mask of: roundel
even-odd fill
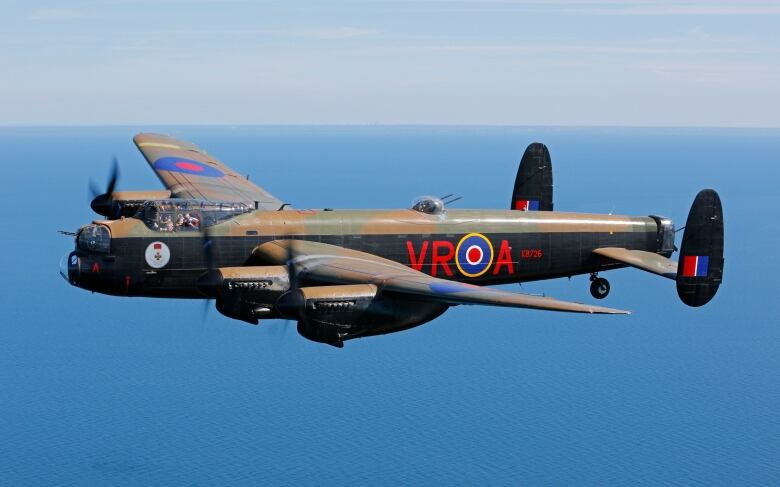
[[[161,268],[168,264],[170,257],[170,251],[167,245],[162,242],[157,241],[149,244],[146,249],[145,256],[146,263],[151,267],[157,269]]]
[[[456,248],[456,264],[460,272],[467,277],[476,277],[485,273],[490,266],[493,260],[493,248],[491,243],[484,235],[477,233],[472,233],[463,237],[459,242]]]
[[[221,177],[225,174],[220,170],[210,165],[190,159],[174,157],[162,157],[154,162],[155,169],[201,176],[206,177]]]

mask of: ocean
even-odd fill
[[[3,172],[1,225],[4,280],[0,281],[0,484],[9,485],[700,485],[780,485],[780,301],[777,297],[780,160],[780,130],[738,129],[367,126],[291,127],[156,127],[0,128],[0,168]],[[396,334],[350,341],[341,350],[307,341],[284,322],[264,322],[255,327],[227,318],[195,301],[107,297],[71,287],[58,275],[58,259],[73,248],[72,238],[60,235],[96,218],[89,208],[88,179],[104,184],[113,154],[121,161],[120,189],[158,189],[162,187],[130,140],[138,131],[158,131],[191,140],[297,208],[406,208],[417,195],[457,193],[459,208],[508,208],[517,164],[527,144],[541,140],[553,154],[556,210],[668,216],[682,227],[693,198],[701,188],[716,188],[723,201],[726,227],[724,284],[710,305],[695,310],[680,303],[673,282],[632,269],[607,272],[613,290],[603,305],[634,310],[632,316],[592,316],[470,306],[455,307],[429,324]],[[506,287],[591,303],[587,275]]]

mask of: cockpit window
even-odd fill
[[[110,251],[110,231],[103,225],[91,224],[84,227],[79,231],[77,239],[78,248],[85,251],[107,253]]]
[[[250,206],[241,203],[227,202],[215,202],[195,200],[158,200],[154,201],[147,201],[139,210],[135,217],[144,221],[150,229],[161,232],[199,231],[204,227],[211,226],[252,210]]]

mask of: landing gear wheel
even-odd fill
[[[594,278],[590,286],[590,291],[593,297],[597,299],[603,299],[609,294],[610,290],[610,284],[606,279],[602,278]]]

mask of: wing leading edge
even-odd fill
[[[170,190],[173,197],[188,199],[202,199],[214,201],[241,202],[267,210],[276,210],[282,205],[281,201],[263,189],[257,186],[193,144],[163,135],[148,133],[140,133],[133,138],[134,142],[166,188]]]
[[[378,286],[381,292],[390,292],[411,295],[448,304],[486,305],[596,314],[630,314],[626,311],[558,300],[552,298],[508,292],[492,288],[434,278],[395,262],[366,253],[323,243],[294,240],[276,240],[258,246],[254,252],[254,256],[272,264],[283,265],[290,259],[302,278],[334,284],[373,284]]]

